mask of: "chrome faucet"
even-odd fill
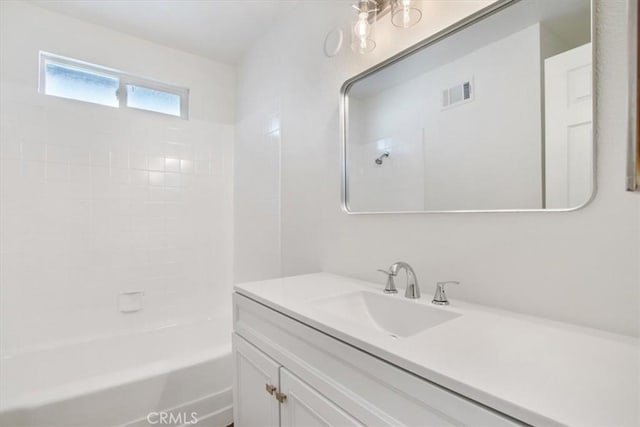
[[[438,305],[448,305],[450,304],[447,298],[445,291],[445,285],[450,284],[455,284],[457,285],[461,282],[455,281],[447,281],[443,282],[437,282],[436,291],[433,298],[432,303]]]
[[[403,262],[397,262],[392,264],[388,271],[386,270],[377,270],[387,275],[387,281],[384,292],[388,294],[395,294],[398,292],[396,287],[394,278],[397,276],[399,270],[405,269],[407,276],[407,284],[405,294],[406,298],[416,299],[420,298],[420,291],[415,273],[411,266],[407,263]]]

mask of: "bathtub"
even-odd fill
[[[169,326],[145,332],[34,350],[3,358],[0,364],[0,426],[80,426],[84,427],[115,426],[184,425],[209,426],[222,427],[232,423],[232,396],[231,315],[223,317]]]

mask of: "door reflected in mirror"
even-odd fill
[[[344,207],[352,213],[523,210],[570,210],[586,204],[594,194],[594,168],[591,9],[589,0],[522,0],[500,2],[472,17],[461,29],[422,44],[346,82],[343,87],[344,163]]]

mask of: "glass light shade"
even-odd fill
[[[422,13],[420,7],[420,0],[391,0],[391,21],[394,26],[405,28],[411,27],[420,21],[422,17]]]
[[[351,44],[352,50],[358,53],[367,53],[373,51],[376,45],[374,35],[373,22],[374,24],[377,16],[377,7],[374,0],[358,0],[354,6],[356,13],[355,22],[352,23],[351,30],[352,39]]]

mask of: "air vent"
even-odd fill
[[[451,87],[442,91],[442,108],[447,109],[473,100],[472,78],[458,85]]]

